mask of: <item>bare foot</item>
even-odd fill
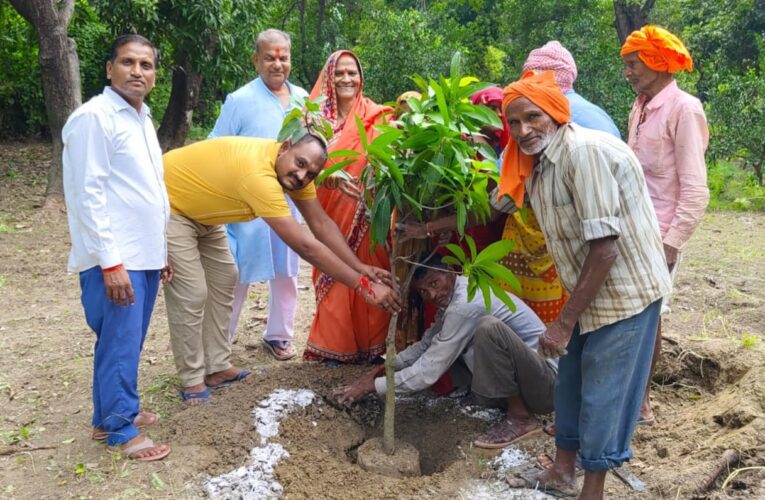
[[[552,491],[558,492],[567,496],[576,496],[578,492],[576,488],[575,478],[571,475],[558,470],[554,465],[546,469],[536,476],[536,483],[535,487],[545,492]]]
[[[641,406],[638,421],[637,423],[641,425],[650,425],[655,422],[655,418],[649,398],[644,398],[643,402]]]
[[[479,448],[494,449],[503,448],[523,438],[538,434],[541,430],[537,422],[534,418],[526,419],[515,419],[505,418],[500,422],[492,426],[487,433],[474,441],[474,445]]]

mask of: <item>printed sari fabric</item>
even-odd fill
[[[521,293],[513,292],[529,306],[546,325],[557,319],[568,297],[567,293],[563,287],[545,243],[544,237],[534,213],[529,207],[523,211],[517,211],[507,216],[502,239],[515,242],[514,249],[500,262],[516,275],[521,285]]]
[[[371,360],[385,351],[385,341],[390,315],[381,309],[369,304],[359,295],[344,285],[336,282],[318,269],[314,269],[313,276],[317,308],[303,357],[307,360],[333,359],[344,362],[363,362]],[[370,139],[375,135],[373,125],[381,121],[382,115],[392,108],[379,105],[363,96],[363,76],[358,58],[351,51],[341,50],[332,54],[327,61],[310,95],[312,100],[322,96],[327,99],[321,104],[323,116],[334,126],[335,135],[330,143],[329,151],[340,150],[362,151],[355,116],[360,119]],[[387,253],[381,245],[372,251],[365,205],[345,195],[338,189],[330,189],[320,186],[317,190],[317,197],[326,212],[338,226],[349,246],[363,263],[386,269],[390,268]],[[349,115],[343,123],[338,120],[334,81],[335,67],[340,57],[347,54],[356,59],[361,77],[361,84]],[[366,163],[363,156],[344,167],[344,171],[354,177],[359,178]]]

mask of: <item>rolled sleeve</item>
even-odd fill
[[[620,235],[619,218],[611,216],[597,219],[582,220],[582,236],[585,240],[590,241],[607,237],[618,236]]]
[[[612,171],[610,162],[614,160],[606,157],[603,149],[594,147],[580,147],[573,152],[570,184],[574,208],[581,223],[582,237],[587,241],[620,235],[620,216],[619,185]]]

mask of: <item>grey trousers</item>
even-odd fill
[[[531,413],[544,414],[553,412],[554,388],[556,373],[552,368],[541,356],[526,345],[516,333],[500,320],[490,315],[480,320],[474,334],[474,366],[471,390],[477,395],[492,400],[509,398],[519,394]]]

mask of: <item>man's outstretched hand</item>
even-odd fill
[[[384,365],[379,365],[366,373],[349,385],[339,387],[332,392],[330,397],[340,405],[348,405],[358,401],[367,395],[375,392],[375,386],[374,382],[376,377],[384,371]]]

